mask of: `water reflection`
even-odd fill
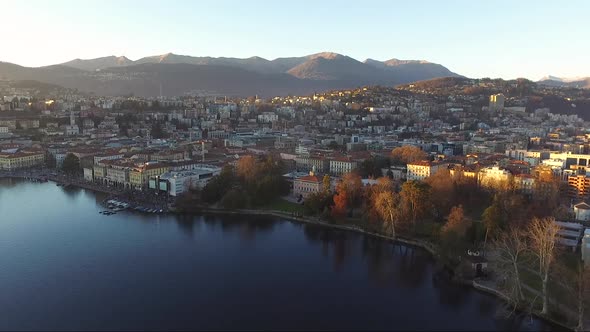
[[[176,223],[183,232],[191,237],[194,233],[194,229],[200,225],[206,225],[211,230],[220,229],[224,234],[237,233],[242,240],[247,241],[252,241],[256,238],[256,234],[271,233],[277,221],[271,218],[248,216],[230,216],[226,215],[218,216],[211,215],[197,216],[185,214],[173,216]]]
[[[0,241],[0,311],[6,313],[0,321],[0,330],[78,329],[269,329],[382,329],[445,329],[548,329],[537,320],[532,327],[526,325],[526,318],[499,320],[494,318],[499,303],[495,299],[465,287],[433,281],[434,260],[423,250],[353,233],[317,226],[251,216],[221,216],[159,215],[123,212],[108,217],[98,214],[104,195],[56,187],[54,183],[38,184],[0,180],[0,210],[3,214],[0,224],[0,236],[10,241]],[[44,203],[41,209],[28,209],[29,201]],[[70,222],[73,211],[77,222]]]

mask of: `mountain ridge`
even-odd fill
[[[168,53],[131,60],[124,56],[109,56],[92,59],[76,59],[60,64],[42,67],[30,68],[8,63],[0,63],[0,77],[18,80],[35,80],[91,93],[112,95],[131,94],[146,96],[159,95],[159,86],[163,85],[164,95],[180,95],[197,91],[209,91],[222,94],[249,95],[263,95],[267,94],[282,95],[295,93],[304,94],[322,90],[340,88],[353,88],[364,85],[394,85],[438,77],[462,77],[443,66],[422,60],[399,60],[394,58],[386,61],[368,60],[362,62],[348,56],[332,52],[321,52],[299,57],[286,57],[270,60],[256,56],[245,58],[213,57],[197,57]],[[195,77],[188,77],[188,72]]]

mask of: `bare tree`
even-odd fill
[[[527,231],[530,239],[530,249],[537,258],[538,260],[538,272],[542,281],[542,299],[543,303],[542,314],[548,314],[548,303],[547,288],[549,276],[549,273],[554,263],[557,253],[556,242],[558,239],[558,233],[560,229],[554,218],[550,217],[546,218],[534,218],[530,224]]]
[[[519,266],[523,261],[524,254],[528,251],[526,234],[520,229],[511,227],[510,231],[502,233],[496,238],[492,244],[491,258],[499,275],[508,283],[509,295],[512,300],[516,303],[524,299],[522,290]]]

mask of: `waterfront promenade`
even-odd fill
[[[0,178],[13,178],[29,180],[40,182],[51,181],[66,187],[75,187],[106,194],[108,199],[116,199],[128,203],[133,206],[141,206],[150,209],[162,210],[168,213],[170,200],[166,195],[157,195],[153,193],[133,190],[128,190],[99,184],[87,181],[80,177],[70,176],[66,174],[57,172],[52,169],[31,169],[27,170],[15,171],[10,172],[4,171],[0,171]]]

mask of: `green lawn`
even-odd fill
[[[281,198],[276,199],[265,206],[265,210],[266,209],[281,211],[290,213],[292,212],[296,212],[303,213],[303,206],[299,204],[287,201]]]

